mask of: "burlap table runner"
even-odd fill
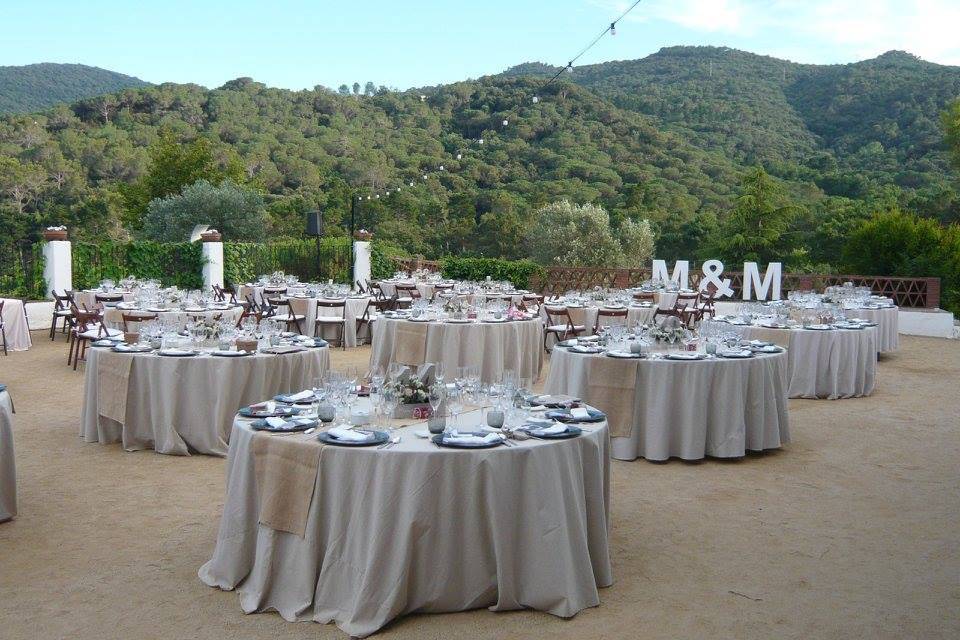
[[[419,365],[425,363],[426,344],[428,327],[427,323],[416,323],[402,322],[397,324],[394,342],[394,349],[393,360],[398,363],[410,365]]]
[[[133,361],[136,356],[105,351],[100,354],[97,367],[97,410],[99,415],[123,424],[126,420],[126,409],[130,374]]]
[[[304,439],[302,435],[276,434],[256,432],[251,443],[260,508],[259,522],[273,529],[304,537],[309,512],[318,472],[323,444],[314,438]]]
[[[637,361],[600,356],[590,358],[587,373],[587,391],[584,402],[605,412],[611,437],[629,437],[633,431],[635,391],[637,372]]]

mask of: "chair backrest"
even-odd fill
[[[409,294],[409,297],[413,299],[420,298],[422,297],[419,290],[416,285],[405,285],[397,284],[396,287],[397,293],[397,297],[400,297],[401,292]]]
[[[98,326],[100,335],[104,335],[104,329],[103,325],[100,321],[100,315],[98,311],[94,311],[80,310],[74,305],[72,309],[74,314],[77,334],[85,332],[95,326]]]
[[[623,319],[623,323],[618,322],[610,323],[611,324],[621,324],[626,325],[628,314],[627,309],[610,309],[600,308],[597,312],[597,316],[594,328],[594,333],[598,332],[601,326],[608,326],[607,323],[600,322],[602,318],[612,318]]]
[[[638,291],[633,293],[633,297],[635,300],[642,301],[651,301],[655,300],[655,296],[654,292],[650,291]]]
[[[545,306],[544,309],[547,316],[549,325],[556,325],[565,323],[568,329],[573,329],[574,326],[568,308],[564,306],[557,307],[549,306]]]
[[[374,281],[370,281],[368,286],[369,288],[369,293],[374,296],[374,298],[378,300],[382,300],[387,299],[379,283]]]
[[[159,317],[155,314],[132,313],[132,314],[123,313],[121,316],[124,329],[125,332],[129,331],[129,323],[136,323],[138,324],[147,321],[155,320]]]
[[[121,302],[123,301],[123,293],[95,293],[95,302],[99,304]]]
[[[64,295],[58,295],[55,290],[51,291],[55,301],[55,311],[63,311],[69,309],[71,304],[73,301],[73,297],[72,293],[66,290],[64,291]]]
[[[364,286],[362,281],[360,280],[356,280],[355,283],[356,288],[358,292],[358,293],[363,294],[367,293],[367,289]]]
[[[317,317],[320,317],[319,309],[340,309],[342,315],[345,319],[346,300],[328,300],[318,299],[316,301],[317,313]],[[370,301],[368,301],[367,309],[369,309]]]

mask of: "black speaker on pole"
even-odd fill
[[[323,235],[323,220],[321,211],[316,210],[306,212],[306,235],[319,237]]]

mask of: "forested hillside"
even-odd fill
[[[48,108],[54,105],[114,92],[125,88],[147,86],[146,82],[133,77],[95,67],[77,64],[40,63],[22,66],[0,66],[0,114],[30,112]]]
[[[717,48],[669,48],[642,60],[583,67],[543,91],[544,65],[523,65],[495,77],[399,92],[369,87],[366,92],[273,89],[243,77],[216,89],[174,84],[132,88],[35,113],[0,117],[0,236],[26,247],[46,224],[67,223],[75,237],[136,238],[166,227],[148,223],[150,211],[198,210],[204,198],[231,198],[268,226],[264,237],[302,235],[304,210],[322,208],[329,234],[343,234],[352,196],[383,192],[357,207],[358,224],[408,250],[432,257],[451,254],[521,257],[528,253],[523,241],[538,208],[561,199],[604,206],[615,230],[626,220],[649,220],[657,236],[658,257],[696,259],[723,249],[723,237],[751,233],[729,222],[780,211],[783,230],[756,255],[785,256],[790,269],[838,269],[847,237],[872,213],[898,206],[945,222],[960,219],[956,174],[950,167],[940,116],[951,97],[960,96],[960,69],[929,64],[898,52],[853,65],[818,67]],[[753,212],[743,210],[744,194],[757,203]]]

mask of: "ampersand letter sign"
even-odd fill
[[[781,300],[782,263],[776,262],[768,264],[763,280],[760,279],[758,264],[754,262],[745,262],[744,267],[743,292],[743,300],[751,300],[752,292],[756,291],[756,300]]]
[[[699,285],[700,292],[707,290],[709,285],[715,285],[717,297],[730,297],[734,295],[734,290],[730,287],[731,281],[728,277],[721,279],[724,267],[723,263],[719,260],[714,259],[705,261],[702,266],[703,276]]]

